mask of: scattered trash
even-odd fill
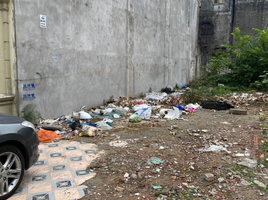
[[[117,114],[113,114],[113,118],[115,119],[119,119],[121,117]]]
[[[170,93],[174,91],[174,88],[172,86],[168,85],[165,89],[165,92]]]
[[[203,152],[213,152],[217,153],[221,151],[224,151],[230,154],[232,152],[230,151],[229,151],[224,147],[220,145],[211,145],[208,149],[204,149]]]
[[[185,108],[183,106],[179,105],[177,106],[173,106],[179,109],[180,110],[185,110]]]
[[[41,143],[48,143],[52,142],[55,138],[62,138],[62,137],[51,131],[44,130],[40,130],[38,131],[37,132],[38,138]]]
[[[256,161],[258,160],[246,158],[243,158],[241,162],[238,162],[239,165],[245,166],[250,168],[254,168],[257,167],[258,162]]]
[[[121,192],[125,190],[125,188],[117,186],[115,189],[116,191]]]
[[[88,113],[84,111],[80,111],[79,114],[79,118],[82,120],[87,120],[92,119],[91,115]]]
[[[151,100],[149,99],[154,100],[160,100],[164,99],[167,95],[166,93],[147,93],[145,99],[147,100]]]
[[[134,114],[129,117],[129,121],[135,123],[141,122],[141,118],[136,114]]]
[[[97,128],[99,128],[103,130],[111,130],[112,128],[109,124],[108,125],[106,121],[100,121],[95,124],[97,124]]]
[[[187,110],[186,111],[190,113],[194,113],[195,111],[195,109],[193,107]]]
[[[160,114],[164,113],[162,112],[166,113],[167,110],[167,114],[163,117],[166,119],[170,119],[172,120],[176,119],[179,119],[181,115],[181,112],[178,108],[174,107],[173,108],[175,109],[171,110],[172,109],[166,110],[167,109],[160,111]]]
[[[161,186],[153,185],[153,189],[156,189],[154,190],[158,189],[162,189],[162,187]]]
[[[191,110],[189,109],[194,108],[196,110],[200,109],[202,107],[197,103],[195,104],[189,104],[185,106],[185,110]]]
[[[260,187],[265,188],[266,188],[266,185],[263,183],[257,180],[252,181]]]
[[[225,102],[221,102],[207,101],[203,101],[202,103],[201,101],[201,106],[206,109],[224,110],[231,109],[229,108],[233,108],[235,107]]]
[[[84,132],[79,134],[80,137],[84,136],[93,137],[97,135],[98,133],[98,132],[97,128],[90,126],[84,131]]]
[[[131,178],[136,179],[139,177],[135,174],[133,174],[132,173]]]
[[[240,181],[241,185],[248,186],[250,186],[252,184],[247,181],[243,179],[240,180],[241,182]]]
[[[111,146],[118,147],[125,147],[128,143],[125,141],[112,141],[108,144]]]
[[[79,120],[75,120],[77,121],[71,122],[70,127],[73,131],[74,130],[78,127],[81,128],[81,124],[80,124]]]
[[[54,130],[52,131],[58,130],[62,130],[62,126],[48,125],[42,125],[41,128],[47,130]]]
[[[230,114],[243,115],[247,115],[247,110],[239,109],[230,109],[229,112]]]
[[[142,119],[150,119],[151,115],[152,108],[150,108],[152,107],[145,104],[140,104],[142,105],[137,105],[133,107],[133,111],[134,110],[136,115],[137,115]]]
[[[148,158],[147,163],[150,165],[158,165],[164,163],[164,160],[160,160],[162,159],[155,157],[153,157],[149,159]]]

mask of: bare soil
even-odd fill
[[[230,115],[229,111],[199,110],[194,114],[184,115],[184,120],[153,120],[134,124],[124,120],[114,121],[113,130],[104,132],[96,137],[84,137],[78,138],[79,141],[97,144],[99,149],[105,152],[101,158],[91,163],[88,169],[95,172],[96,176],[85,183],[91,192],[81,199],[99,199],[103,200],[124,199],[235,199],[268,199],[268,194],[266,188],[261,188],[252,182],[256,180],[268,185],[268,171],[260,158],[262,154],[266,155],[262,148],[266,140],[265,130],[260,130],[260,127],[268,126],[267,118],[268,104],[261,104],[243,108],[248,110],[247,115]],[[235,155],[239,153],[244,154],[248,148],[250,155],[245,157],[259,160],[258,167],[254,168],[243,167],[237,163],[244,158]],[[201,150],[214,144],[225,146],[230,153],[223,151],[217,153],[213,152],[205,152]],[[158,165],[148,165],[147,160],[153,157],[161,158],[165,162]],[[127,146],[121,147],[109,146],[110,141],[127,142]],[[203,178],[205,173],[212,173],[215,177],[209,181]],[[243,180],[253,184],[244,185]],[[154,189],[153,186],[160,186],[162,189]]]

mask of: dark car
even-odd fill
[[[35,128],[33,124],[21,118],[2,114],[0,114],[0,200],[4,200],[11,196],[16,190],[19,186],[22,180],[25,170],[29,169],[39,158],[39,153],[38,148],[39,142],[38,137],[35,131]]]

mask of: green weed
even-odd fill
[[[259,119],[261,121],[265,121],[266,119],[266,117],[264,116],[260,116]]]
[[[19,111],[19,116],[23,118],[28,121],[32,122],[33,123],[38,122],[36,121],[42,118],[40,112],[36,111],[36,106],[33,104],[29,104],[25,106],[21,111],[20,113]]]

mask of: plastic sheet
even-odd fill
[[[166,93],[147,93],[145,99],[148,100],[150,99],[155,100],[160,100],[164,99],[167,95]]]
[[[217,153],[221,151],[224,151],[228,153],[231,153],[231,151],[229,151],[224,147],[220,145],[211,145],[208,149],[202,150],[205,152],[213,152]]]
[[[164,160],[161,159],[156,157],[153,157],[149,159],[148,158],[147,163],[150,165],[158,165],[164,163]]]
[[[62,138],[62,137],[51,131],[44,130],[40,130],[38,131],[37,132],[38,138],[41,143],[48,143],[52,142],[55,138]]]

